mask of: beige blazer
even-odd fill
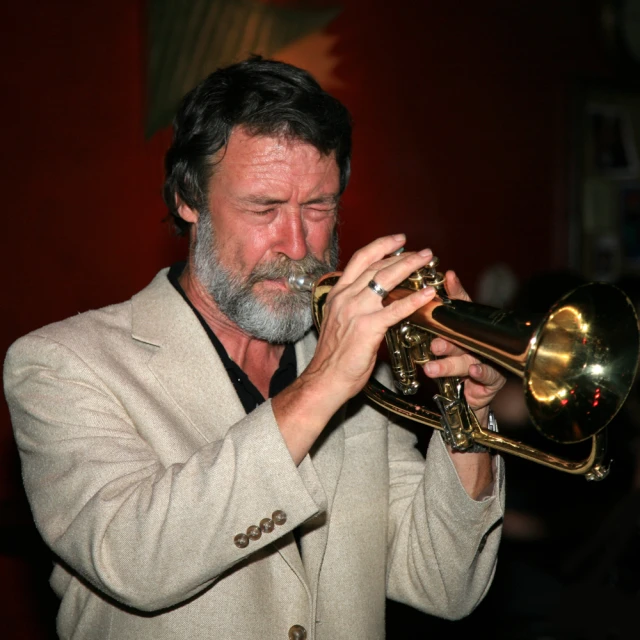
[[[286,640],[298,624],[309,639],[332,640],[343,638],[370,640],[383,637],[385,595],[439,616],[457,618],[470,613],[486,592],[494,571],[503,507],[502,463],[495,458],[499,479],[492,498],[477,503],[464,492],[439,436],[435,436],[425,461],[414,448],[414,436],[359,398],[349,403],[331,422],[309,456],[296,468],[280,435],[269,400],[247,416],[226,373],[196,317],[168,281],[164,269],[147,288],[127,302],[77,316],[29,334],[12,345],[5,362],[5,388],[22,461],[25,486],[39,531],[58,558],[50,583],[61,599],[58,626],[60,638],[128,640],[270,638]],[[287,519],[240,549],[233,538],[277,512],[284,511]],[[295,345],[299,371],[303,370],[315,350],[313,335]],[[291,531],[300,526],[303,563]]]

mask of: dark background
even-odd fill
[[[454,268],[472,293],[480,271],[497,260],[507,263],[521,280],[541,270],[571,266],[575,219],[575,103],[585,82],[618,80],[622,70],[603,39],[599,2],[572,0],[431,0],[396,2],[385,0],[342,0],[343,11],[325,31],[338,37],[334,50],[340,61],[335,73],[344,85],[332,92],[350,108],[355,119],[353,177],[343,202],[342,257],[379,235],[405,231],[411,248],[432,247],[444,268]],[[163,155],[171,139],[168,128],[144,140],[145,70],[145,4],[142,0],[2,2],[0,59],[3,69],[1,188],[5,208],[1,252],[5,277],[0,318],[0,352],[25,332],[82,311],[124,300],[148,283],[157,271],[184,254],[186,248],[162,221],[165,215],[161,197]],[[36,537],[23,499],[7,410],[4,404],[0,414],[0,633],[5,638],[46,639],[53,613],[47,585],[48,560]]]

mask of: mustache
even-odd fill
[[[278,260],[263,264],[256,265],[246,281],[246,285],[250,287],[262,281],[267,280],[287,279],[292,275],[297,275],[306,274],[315,279],[333,270],[332,265],[309,254],[300,260],[293,260],[284,256]]]

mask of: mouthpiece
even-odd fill
[[[315,282],[313,278],[306,274],[291,274],[288,279],[288,285],[291,290],[298,291],[307,292],[311,291]]]

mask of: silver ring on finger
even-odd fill
[[[369,288],[382,298],[385,298],[389,292],[381,286],[373,279],[369,281],[368,286]]]

